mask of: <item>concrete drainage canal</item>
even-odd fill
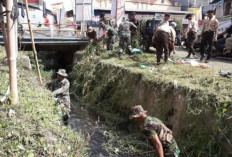
[[[39,57],[42,61],[44,70],[53,70],[53,72],[60,68],[65,68],[70,73],[69,78],[71,82],[72,108],[71,116],[69,120],[69,124],[73,130],[82,132],[89,143],[88,148],[88,156],[93,157],[117,157],[132,156],[155,157],[155,153],[148,153],[153,149],[150,143],[135,125],[128,117],[130,107],[140,104],[148,111],[149,115],[156,117],[162,120],[169,129],[173,130],[174,136],[181,150],[181,156],[195,157],[196,156],[209,157],[218,156],[229,157],[231,151],[231,118],[226,118],[224,112],[229,113],[231,110],[229,103],[222,97],[216,93],[212,93],[189,86],[181,86],[177,87],[173,84],[173,80],[170,81],[159,79],[169,74],[162,75],[161,77],[154,77],[154,75],[144,74],[142,69],[134,68],[140,64],[131,60],[126,62],[112,58],[113,54],[106,55],[102,58],[93,56],[85,58],[81,60],[79,58],[83,54],[71,52],[64,58],[63,53],[40,53]],[[224,106],[223,116],[217,106]],[[72,64],[74,55],[79,62]],[[123,67],[122,64],[127,65],[127,68]],[[158,69],[162,74],[162,69]],[[220,130],[214,128],[221,128]]]
[[[137,131],[134,131],[139,128],[135,128],[134,124],[129,124],[129,120],[128,116],[122,119],[117,120],[119,112],[114,114],[105,116],[100,112],[96,112],[94,108],[89,107],[80,101],[79,97],[74,93],[72,91],[72,86],[70,91],[71,99],[71,112],[70,117],[68,121],[68,125],[76,132],[82,132],[85,136],[86,140],[89,144],[87,150],[89,157],[113,157],[140,156],[151,157],[155,155],[151,153],[150,154],[140,155],[137,153],[152,150],[152,148],[149,144],[147,140]],[[75,56],[74,52],[66,52],[66,58],[62,52],[38,52],[41,65],[44,71],[52,71],[52,80],[55,80],[56,76],[55,72],[61,68],[65,69],[70,73],[72,69],[73,56]],[[54,86],[53,81],[48,81],[47,85],[50,91],[54,90]],[[33,61],[32,57],[30,57],[32,60]],[[102,111],[105,113],[105,110]],[[71,82],[73,81],[71,78]]]

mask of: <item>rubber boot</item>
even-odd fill
[[[118,52],[118,57],[121,61],[122,60],[122,56],[121,58],[122,53],[120,52]]]

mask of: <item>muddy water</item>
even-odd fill
[[[78,131],[76,132],[80,131],[84,133],[86,139],[89,140],[89,145],[88,156],[91,157],[122,157],[126,155],[112,155],[108,152],[103,147],[104,142],[108,142],[107,141],[104,135],[105,130],[109,130],[110,129],[101,122],[99,117],[92,112],[86,109],[86,107],[82,104],[75,98],[72,98],[72,110],[70,115],[69,124],[73,130]]]

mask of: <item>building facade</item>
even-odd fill
[[[174,4],[172,0],[126,0],[125,5],[125,9],[129,11],[130,10],[155,10],[159,11],[159,10],[163,11],[167,10],[176,11],[181,11],[181,7],[179,6],[175,6],[175,2]],[[106,10],[111,10],[112,2],[112,0],[96,0],[93,5],[94,7],[94,9],[101,10],[99,9]]]
[[[186,11],[187,11],[189,7],[192,8],[199,8],[201,6],[205,6],[209,5],[209,3],[213,0],[173,0],[174,2],[180,4],[181,6],[181,10]]]

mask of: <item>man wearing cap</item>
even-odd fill
[[[118,55],[121,60],[121,55],[122,55],[126,44],[128,49],[129,50],[128,54],[131,54],[132,47],[131,46],[131,40],[130,27],[134,27],[135,29],[137,28],[136,25],[134,25],[131,21],[130,23],[126,17],[123,17],[122,19],[122,23],[120,23],[118,31],[119,39],[120,37],[119,42],[119,50]]]
[[[97,41],[97,34],[95,30],[94,31],[93,27],[89,26],[87,30],[87,36],[88,38],[90,43],[92,43],[96,41]]]
[[[98,56],[101,48],[97,38],[97,34],[95,30],[94,31],[93,27],[89,26],[87,30],[87,36],[89,40],[88,51],[91,53],[96,52],[96,53]]]
[[[138,36],[139,38],[138,32],[139,34],[138,30],[139,26],[139,22],[136,18],[136,14],[137,13],[133,12],[132,11],[131,16],[130,22],[134,24],[136,27],[132,26],[132,25],[130,26],[131,36],[131,43],[133,48],[138,48],[139,44],[138,43]]]
[[[212,52],[213,46],[213,42],[216,41],[217,41],[218,30],[219,24],[218,20],[215,18],[213,18],[214,14],[214,11],[212,10],[210,10],[206,13],[208,13],[208,19],[205,19],[203,22],[203,28],[201,34],[202,39],[201,40],[201,45],[200,49],[201,55],[200,61],[202,61],[204,58],[205,54],[204,49],[205,45],[209,44],[209,49],[207,55],[207,59],[206,57],[205,63],[209,63],[208,62],[210,59]]]
[[[67,75],[68,76],[65,69],[59,69],[57,73],[57,78],[59,82],[59,88],[52,92],[52,93],[56,99],[56,103],[60,105],[59,112],[62,112],[60,113],[63,117],[69,117],[70,107],[70,99],[69,90],[70,84],[67,78],[66,80]]]
[[[175,55],[175,43],[176,33],[174,29],[177,25],[175,22],[173,22],[169,25],[171,26],[165,24],[163,25],[158,26],[153,36],[152,40],[155,45],[156,49],[157,61],[157,65],[160,65],[160,61],[163,53],[163,51],[165,56],[164,58],[165,64],[167,61],[172,51]]]
[[[154,117],[147,116],[147,111],[144,110],[141,105],[137,105],[132,108],[132,112],[130,116],[130,119],[134,119],[136,123],[143,132],[146,137],[150,140],[152,144],[154,149],[156,150],[156,155],[157,153],[158,157],[178,157],[180,153],[180,151],[170,129],[165,126],[162,121]]]
[[[188,50],[188,54],[186,58],[190,58],[191,54],[192,54],[195,59],[197,57],[194,51],[193,46],[195,40],[197,35],[197,24],[195,20],[193,20],[192,16],[194,15],[190,14],[187,14],[185,18],[188,19],[189,23],[187,28],[185,30],[184,34],[187,34],[187,40]]]
[[[101,27],[102,27],[104,32],[101,38],[98,39],[100,40],[106,37],[107,35],[107,50],[112,50],[114,49],[115,37],[117,35],[117,31],[112,27],[108,25],[104,25],[106,24],[103,22],[101,22]]]

